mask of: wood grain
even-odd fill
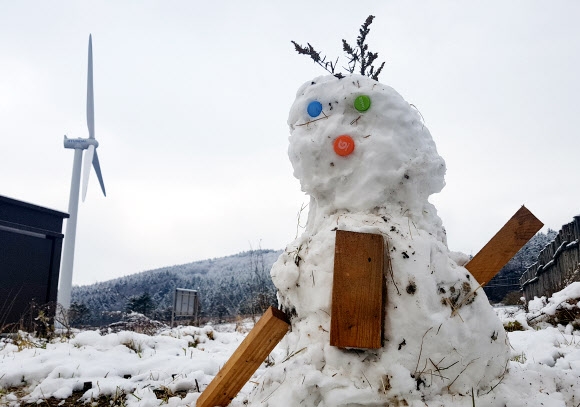
[[[536,218],[525,206],[522,206],[514,215],[500,230],[476,255],[465,267],[469,270],[479,283],[483,285],[489,282],[526,243],[543,227],[543,223]]]
[[[336,234],[333,289],[332,296],[330,342],[332,346],[344,348],[363,348],[374,349],[382,347],[384,319],[384,302],[385,296],[384,271],[384,242],[383,235],[342,231],[338,230]]]
[[[288,331],[289,322],[285,314],[280,310],[270,307],[242,342],[237,349],[197,400],[197,407],[227,406],[251,377],[262,363]]]

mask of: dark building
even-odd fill
[[[70,216],[64,213],[5,197],[0,196],[0,330],[12,330],[22,317],[28,314],[32,303],[40,307],[48,304],[56,304],[63,236],[62,232],[63,220]]]

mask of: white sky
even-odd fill
[[[420,110],[448,167],[444,192],[431,198],[447,229],[450,249],[475,254],[523,203],[548,226],[557,230],[580,212],[580,185],[578,166],[580,147],[578,101],[580,90],[580,3],[573,1],[390,1],[357,3],[350,1],[302,1],[283,2],[233,1],[201,2],[197,1],[51,2],[38,1],[0,2],[0,194],[67,212],[73,152],[62,147],[63,135],[86,138],[86,79],[88,34],[93,36],[96,137],[100,144],[98,151],[108,196],[104,199],[93,173],[86,202],[80,204],[74,284],[85,284],[155,268],[236,253],[258,247],[280,249],[295,238],[299,206],[307,202],[287,158],[287,114],[300,84],[325,72],[306,57],[296,54],[290,41],[309,42],[332,59],[342,55],[341,38],[354,43],[361,24],[370,13],[376,16],[367,43],[387,64],[380,78]]]

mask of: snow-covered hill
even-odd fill
[[[270,268],[282,251],[277,251],[260,249],[236,254],[230,256],[165,267],[90,285],[73,287],[72,302],[86,306],[91,313],[85,324],[96,326],[109,322],[103,316],[103,312],[124,311],[130,297],[149,293],[155,306],[153,317],[169,320],[175,287],[200,290],[202,315],[213,316],[232,316],[252,313],[253,301],[256,297],[256,290],[265,289],[274,299],[275,290],[269,276]]]

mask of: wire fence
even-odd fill
[[[496,278],[492,279],[489,283],[485,285],[485,288],[510,287],[513,287],[515,291],[516,290],[520,291],[520,281],[518,277],[505,277],[503,278]]]

